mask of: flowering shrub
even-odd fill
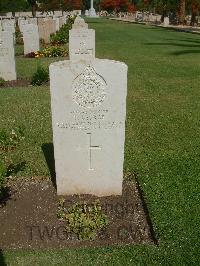
[[[44,57],[44,54],[42,52],[38,51],[34,53],[36,55],[33,57],[37,58]]]
[[[64,25],[60,28],[60,30],[53,34],[51,34],[50,39],[52,45],[59,45],[68,43],[69,37],[69,31],[70,29],[68,25],[66,24]]]
[[[48,46],[44,48],[42,52],[38,51],[36,52],[32,52],[26,55],[24,56],[28,58],[33,58],[50,57],[64,57],[68,56],[68,52],[67,48],[59,46]]]
[[[45,47],[43,50],[43,55],[46,57],[66,57],[68,54],[68,50],[66,48],[59,46],[47,46],[49,47]]]
[[[58,45],[65,44],[69,42],[69,30],[71,30],[73,22],[74,24],[74,18],[69,17],[67,23],[63,25],[60,29],[60,30],[53,34],[51,34],[50,38],[52,46],[53,45]]]
[[[44,54],[42,52],[38,51],[36,52],[32,52],[25,55],[25,57],[30,58],[37,58],[44,57]]]
[[[35,58],[35,52],[32,52],[27,54],[23,57],[31,58]]]

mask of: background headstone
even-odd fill
[[[25,18],[20,18],[18,19],[18,23],[20,31],[20,32],[24,32],[23,31],[24,24],[25,25],[29,24],[29,21],[24,19]]]
[[[61,28],[65,23],[65,18],[64,17],[60,17],[59,20],[59,27]]]
[[[56,31],[59,31],[60,28],[59,19],[58,17],[53,17],[54,22],[55,20],[56,27]]]
[[[88,29],[88,26],[81,17],[77,17],[69,33],[69,54],[70,60],[90,59],[94,59],[95,57],[95,31],[92,29]]]
[[[164,27],[168,27],[169,25],[169,17],[165,17],[164,20],[164,24],[163,22]]]
[[[4,31],[8,31],[12,33],[13,35],[15,32],[15,21],[13,18],[12,20],[6,19],[7,20],[2,20],[2,27]]]
[[[39,39],[38,26],[33,24],[28,24],[23,26],[23,33],[24,49],[24,53],[25,55],[32,52],[36,52],[39,51]]]
[[[7,81],[12,80],[16,80],[15,58],[14,45],[14,38],[12,32],[2,31],[0,33],[0,77]]]
[[[56,31],[56,24],[54,20],[52,19],[54,18],[38,18],[38,23],[39,35],[40,39],[42,39],[46,42],[44,43],[49,43],[50,41],[50,34],[55,33]]]
[[[54,15],[58,17],[62,16],[62,11],[54,11]]]

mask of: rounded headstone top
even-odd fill
[[[84,19],[79,16],[77,16],[75,20],[73,26],[72,24],[72,29],[87,29],[88,28],[88,24],[86,23],[85,23]]]

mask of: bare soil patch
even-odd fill
[[[0,88],[4,88],[17,87],[26,87],[31,86],[30,81],[31,80],[25,79],[18,79],[16,80],[10,81],[6,81],[5,83],[0,85]]]
[[[10,181],[8,187],[9,191],[9,195],[0,206],[0,249],[38,249],[74,247],[95,247],[115,245],[140,244],[155,244],[155,241],[145,205],[142,199],[136,183],[132,181],[125,181],[123,185],[123,196],[112,196],[99,198],[91,195],[76,195],[65,197],[65,203],[69,206],[77,202],[85,202],[90,203],[97,199],[101,202],[104,213],[108,216],[109,224],[104,231],[101,231],[96,239],[92,241],[84,240],[79,240],[74,236],[67,234],[65,230],[65,224],[57,219],[57,214],[59,198],[56,193],[56,190],[51,181],[46,178],[38,178],[30,179],[17,178],[16,180]]]

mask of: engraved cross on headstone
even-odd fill
[[[87,134],[89,137],[89,169],[87,169],[91,171],[96,170],[93,168],[92,159],[92,151],[95,150],[101,150],[101,147],[99,146],[93,146],[92,143],[92,133],[87,133]]]

